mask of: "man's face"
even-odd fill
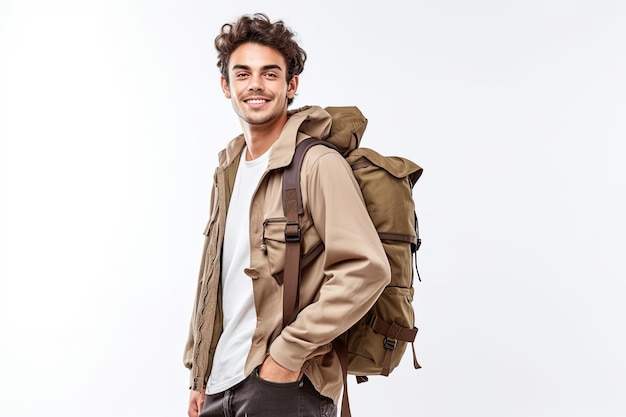
[[[222,76],[221,83],[225,97],[231,100],[233,108],[242,121],[250,125],[262,125],[286,119],[287,100],[295,95],[298,83],[298,77],[294,76],[290,82],[286,82],[287,66],[284,58],[280,52],[273,48],[254,43],[244,43],[235,49],[230,56],[228,64],[229,82]]]

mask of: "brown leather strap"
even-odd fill
[[[286,216],[285,237],[286,246],[283,288],[283,328],[290,324],[295,318],[298,312],[299,302],[300,264],[301,232],[299,220],[299,216],[303,214],[303,206],[300,182],[300,173],[305,154],[311,146],[321,144],[334,148],[331,144],[314,138],[308,138],[297,144],[291,164],[285,168],[283,175],[283,208]]]
[[[420,369],[421,367],[421,366],[418,362],[417,357],[415,351],[414,344],[412,341],[411,345],[413,354],[414,365],[414,369]]]
[[[325,248],[324,244],[321,240],[316,246],[300,258],[300,269],[303,270],[312,262],[323,252]],[[283,284],[284,280],[284,276],[285,272],[282,271],[274,275],[277,280],[279,284]]]
[[[334,341],[333,345],[340,362],[342,372],[343,384],[342,402],[341,407],[341,412],[340,417],[351,417],[351,413],[349,403],[347,374],[348,376],[348,349],[346,336],[344,333],[344,336]]]
[[[403,328],[394,322],[392,322],[388,329],[388,331],[385,335],[383,346],[385,347],[385,356],[382,365],[381,375],[386,376],[390,375],[391,367],[392,352],[396,347],[398,339],[398,335]]]
[[[373,165],[370,161],[363,157],[362,157],[355,162],[351,164],[351,167],[353,171],[369,167],[369,166]]]
[[[413,245],[417,245],[418,240],[416,236],[414,235],[410,235],[390,233],[383,233],[379,232],[378,234],[380,239],[383,240],[390,240],[403,242],[410,243]]]
[[[391,371],[391,366],[392,352],[396,347],[398,340],[413,343],[415,339],[418,329],[416,328],[406,328],[401,326],[394,322],[388,323],[373,314],[371,314],[368,320],[367,324],[375,330],[376,332],[385,336],[383,343],[386,350],[382,365],[381,375],[388,376]],[[414,363],[417,363],[417,361],[414,354]]]
[[[292,322],[298,308],[299,300],[299,292],[298,290],[300,278],[299,256],[300,250],[300,226],[298,222],[297,204],[294,200],[295,196],[295,190],[291,189],[287,189],[284,194],[284,201],[288,200],[286,213],[287,219],[285,230],[286,253],[284,270],[287,275],[293,277],[284,282],[283,288],[284,292],[283,307],[283,328]]]
[[[367,324],[371,327],[378,333],[383,335],[389,338],[391,336],[396,333],[394,339],[407,342],[414,342],[418,330],[416,327],[410,328],[401,327],[395,323],[390,324],[379,318],[375,315],[371,314],[368,320]],[[395,326],[399,326],[399,330],[396,332]]]

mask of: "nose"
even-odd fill
[[[249,77],[250,82],[248,88],[249,91],[262,91],[263,89],[262,75],[258,74],[257,75],[253,75]]]

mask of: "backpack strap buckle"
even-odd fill
[[[398,340],[398,339],[393,338],[385,337],[383,343],[384,348],[388,350],[392,350],[396,348]]]
[[[285,242],[299,242],[301,239],[301,230],[299,222],[287,222],[285,229]]]

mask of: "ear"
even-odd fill
[[[297,91],[298,86],[299,82],[299,77],[298,75],[294,75],[288,84],[287,97],[290,99],[294,97]]]
[[[228,82],[225,77],[222,76],[220,80],[222,90],[226,98],[229,99],[231,98],[231,95]]]

